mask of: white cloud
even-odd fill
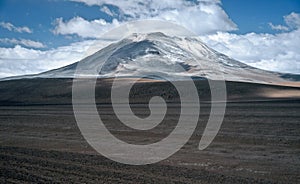
[[[283,17],[284,19],[284,21],[287,26],[279,25],[274,25],[273,23],[269,23],[269,25],[273,30],[286,31],[292,30],[300,28],[300,14],[294,12],[290,13],[290,14]]]
[[[255,67],[267,70],[274,71],[292,73],[296,73],[300,74],[300,52],[299,54],[300,46],[300,14],[293,12],[283,17],[285,22],[287,26],[268,24],[274,29],[284,31],[290,31],[286,32],[277,34],[263,34],[251,33],[240,35],[230,33],[220,32],[213,34],[201,37],[202,40],[210,46],[218,51],[238,60]]]
[[[76,34],[79,36],[86,38],[99,38],[102,34],[105,30],[106,31],[111,28],[118,25],[119,23],[115,18],[111,24],[107,22],[103,19],[98,19],[90,21],[88,21],[78,16],[73,18],[68,21],[63,21],[63,19],[61,18],[56,19],[55,23],[55,29],[52,31],[56,34],[68,35],[71,34]]]
[[[97,19],[89,21],[81,17],[75,17],[69,20],[65,20],[58,18],[54,23],[55,27],[53,31],[56,34],[68,35],[75,34],[84,38],[99,38],[106,31],[126,21],[146,19],[151,18],[163,20],[168,20],[183,26],[201,36],[201,39],[210,46],[215,49],[236,59],[258,68],[276,71],[296,73],[300,73],[300,19],[298,14],[294,12],[284,17],[286,25],[275,25],[271,23],[269,25],[275,29],[286,31],[278,34],[263,34],[251,33],[240,35],[226,32],[238,28],[230,19],[222,8],[219,0],[202,0],[198,2],[181,0],[152,0],[148,1],[136,0],[129,1],[101,0],[75,0],[73,1],[83,2],[89,5],[98,5],[100,9],[110,15],[115,14],[106,7],[109,4],[118,7],[122,13],[123,19],[115,20],[111,23],[101,19]],[[33,43],[23,40],[12,40],[2,39],[1,42],[8,42],[16,44],[21,44],[11,48],[0,48],[0,77],[37,73],[64,66],[75,62],[85,57],[88,49],[92,45],[93,41],[85,41],[71,44],[71,45],[45,51],[34,49],[25,48],[19,45],[34,47],[39,48],[39,42]],[[148,26],[142,26],[143,31],[157,27],[162,28],[162,24],[153,25],[149,24]],[[19,31],[5,22],[6,30]],[[102,45],[92,47],[93,51],[101,49]],[[116,34],[118,37],[120,30],[116,30]],[[121,29],[124,33],[129,30]]]
[[[71,45],[59,47],[55,49],[47,50],[43,51],[36,49],[25,48],[17,44],[14,48],[0,48],[0,78],[19,75],[34,74],[65,66],[73,63],[80,60],[97,51],[94,47],[97,47],[97,49],[101,49],[111,43],[110,41],[102,40],[94,41],[96,40],[87,40],[85,41],[72,43]]]
[[[0,26],[3,28],[7,29],[7,30],[21,33],[25,32],[28,33],[32,33],[32,30],[29,28],[25,26],[23,27],[19,27],[15,26],[11,23],[7,22],[0,22]]]
[[[294,28],[295,29],[300,28],[300,14],[293,12],[292,13],[286,16],[284,16],[284,19],[286,23],[290,28]]]
[[[300,52],[299,54],[300,46],[300,29],[298,29],[293,31],[285,33],[275,34],[262,34],[250,33],[243,35],[232,34],[230,33],[219,32],[216,34],[205,36],[201,36],[201,39],[210,46],[218,51],[238,60],[255,67],[267,70],[274,71],[292,73],[296,73],[300,74]]]
[[[103,6],[103,8],[102,6],[100,10],[108,15],[112,17],[115,16],[115,13],[110,10],[107,6]]]
[[[174,23],[184,26],[197,34],[203,34],[214,33],[218,31],[227,31],[236,30],[237,26],[230,19],[226,13],[222,8],[220,0],[201,0],[197,1],[177,0],[154,0],[150,1],[138,0],[125,1],[105,0],[73,0],[71,1],[81,2],[90,5],[97,5],[101,7],[102,11],[106,12],[109,16],[113,13],[108,9],[106,5],[112,5],[119,8],[122,13],[122,20],[123,22],[135,20],[147,19],[151,18],[155,19],[172,21]],[[87,21],[80,17],[77,17],[65,22],[61,19],[56,20],[56,27],[54,31],[57,34],[77,34],[83,37],[96,37],[104,31],[102,30],[107,30],[107,27],[111,28],[117,25],[117,20],[111,24],[104,21],[97,20]]]
[[[10,76],[30,74],[38,73],[67,65],[79,60],[86,56],[85,54],[87,50],[94,41],[84,41],[82,42],[74,43],[69,46],[59,47],[57,49],[53,49],[45,51],[38,50],[25,48],[19,45],[18,45],[13,48],[0,48],[0,77],[5,77]]]
[[[290,29],[286,26],[280,25],[274,25],[273,23],[269,23],[269,26],[272,28],[270,29],[276,30],[283,31],[287,31]]]
[[[46,47],[43,43],[31,40],[25,39],[16,39],[0,38],[0,43],[8,44],[21,45],[28,47],[35,48],[44,48]]]

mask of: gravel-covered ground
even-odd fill
[[[0,106],[0,183],[35,183],[39,182],[48,183],[163,183],[300,183],[300,101],[291,101],[228,103],[225,118],[220,131],[213,143],[202,152],[197,149],[202,132],[210,110],[209,104],[202,104],[200,118],[198,126],[190,140],[181,150],[169,158],[158,163],[144,166],[131,166],[114,162],[96,153],[85,141],[77,127],[71,105],[34,105],[12,106]],[[148,132],[131,132],[124,126],[120,126],[109,105],[99,105],[99,112],[110,131],[119,138],[132,143],[139,142],[145,144],[156,141],[168,135],[176,123],[179,107],[173,104],[168,111],[169,115],[159,127]],[[132,105],[134,112],[140,116],[144,116],[149,113],[147,105]]]

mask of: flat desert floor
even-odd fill
[[[51,182],[58,183],[154,183],[300,183],[300,101],[284,101],[246,102],[228,103],[224,121],[220,131],[211,145],[203,151],[197,149],[201,135],[206,124],[210,110],[210,104],[201,104],[201,113],[198,126],[188,143],[178,152],[169,158],[158,163],[144,166],[134,166],[117,163],[102,156],[92,149],[83,138],[77,126],[71,105],[46,105],[0,106],[0,183],[36,183],[40,182],[47,183]],[[99,113],[109,130],[117,137],[132,143],[139,142],[145,144],[155,141],[167,136],[176,124],[176,120],[179,109],[177,104],[171,104],[164,122],[155,129],[145,132],[132,132],[126,127],[121,125],[113,114],[110,105],[99,105]],[[146,104],[132,105],[133,112],[142,117],[146,117],[149,111]]]

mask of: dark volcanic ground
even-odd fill
[[[247,84],[230,84],[229,94],[240,94],[231,96],[239,100],[227,104],[225,118],[220,131],[211,145],[202,152],[197,149],[201,135],[206,124],[210,110],[210,103],[205,102],[201,104],[201,113],[198,126],[188,143],[178,152],[169,158],[158,163],[144,166],[130,166],[114,162],[98,154],[86,143],[77,126],[73,113],[71,105],[67,103],[68,95],[46,96],[51,92],[38,88],[33,88],[31,83],[24,83],[27,87],[27,91],[14,91],[20,95],[15,99],[9,98],[9,94],[4,86],[8,84],[8,80],[5,84],[1,82],[0,89],[1,98],[0,113],[0,183],[21,183],[40,182],[47,183],[51,182],[88,183],[300,183],[300,101],[292,98],[284,98],[275,99],[259,97],[253,91],[262,91],[260,85],[249,84],[253,86],[247,90]],[[167,136],[172,130],[177,121],[179,109],[178,104],[172,102],[169,106],[167,116],[159,127],[143,133],[135,132],[121,125],[113,113],[110,104],[98,104],[98,111],[110,131],[119,138],[128,142],[146,144]],[[131,106],[134,112],[143,118],[149,114],[148,104],[139,103]],[[31,100],[39,103],[30,104],[25,97],[31,94],[40,94],[44,99],[32,95]],[[247,97],[246,100],[252,100],[254,95],[256,99],[245,103],[240,101],[241,96]],[[50,88],[60,94],[62,90],[58,88]],[[250,90],[253,96],[246,95]],[[273,90],[272,86],[264,86]],[[37,90],[44,91],[42,95]],[[14,84],[15,88],[20,87]],[[45,101],[50,103],[40,103]]]

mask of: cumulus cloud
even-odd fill
[[[119,22],[115,19],[110,23],[107,22],[103,19],[97,19],[90,21],[83,19],[85,18],[79,17],[78,16],[73,18],[68,21],[65,21],[61,18],[56,19],[55,23],[54,21],[55,28],[53,31],[54,34],[59,34],[66,35],[75,34],[84,38],[99,38],[103,32],[119,24]]]
[[[112,17],[116,15],[113,11],[112,11],[106,6],[102,6],[100,10],[108,15]]]
[[[25,26],[23,27],[19,27],[15,26],[11,23],[7,22],[0,22],[0,26],[5,29],[7,29],[7,30],[21,33],[25,32],[26,33],[32,33],[32,30],[29,28]]]
[[[42,50],[30,48],[26,48],[19,45],[17,45],[13,48],[0,48],[0,78],[19,75],[34,74],[65,66],[73,63],[82,59],[104,47],[112,42],[105,40],[98,41],[92,40],[85,40],[87,41],[76,42],[71,44],[71,45],[59,47],[54,49],[46,50]],[[97,46],[97,50],[93,48]]]
[[[292,30],[300,28],[300,14],[294,12],[290,13],[290,14],[283,17],[284,19],[284,21],[287,26],[281,25],[274,25],[273,23],[269,23],[269,25],[273,30],[286,31]]]
[[[287,31],[290,29],[286,26],[280,25],[274,25],[273,23],[269,23],[269,27],[270,25],[271,29],[281,31]]]
[[[4,38],[0,38],[0,43],[8,44],[21,45],[26,46],[24,47],[39,48],[44,48],[46,47],[43,43],[36,41],[25,39],[17,39],[13,38],[13,39]]]
[[[215,34],[204,36],[200,36],[202,40],[214,49],[240,61],[255,67],[267,70],[282,72],[292,73],[296,73],[300,74],[300,52],[299,54],[300,46],[300,30],[298,29],[293,31],[285,33],[275,34],[265,34],[249,33],[244,35],[240,35],[229,33],[219,32]]]
[[[300,28],[300,14],[293,12],[292,13],[286,16],[284,16],[284,19],[286,23],[290,28],[295,29]]]
[[[115,18],[115,14],[106,6],[108,5],[113,6],[119,9],[119,15],[111,24],[101,19],[97,20],[88,21],[80,17],[76,17],[66,21],[64,21],[60,18],[55,21],[55,26],[54,33],[59,34],[76,34],[83,37],[98,37],[101,31],[114,27],[120,22],[124,22],[143,19],[150,19],[148,18],[171,21],[174,23],[184,26],[197,34],[201,35],[210,33],[214,33],[218,31],[229,31],[236,30],[237,28],[236,24],[231,20],[221,6],[221,2],[218,0],[200,0],[196,1],[178,0],[159,0],[161,1],[153,0],[149,1],[139,0],[126,1],[104,0],[71,0],[74,1],[84,3],[88,5],[98,5],[102,11]]]
[[[292,12],[292,13],[283,17],[288,27],[276,27],[285,30],[286,28],[291,31],[275,34],[264,34],[250,33],[242,35],[232,34],[233,33],[219,32],[214,34],[203,36],[200,38],[210,46],[218,51],[252,66],[255,67],[267,70],[282,72],[292,73],[296,73],[300,74],[300,52],[299,54],[300,46],[300,14]]]
[[[84,41],[82,42],[74,43],[69,46],[59,47],[57,49],[53,49],[45,51],[34,49],[25,48],[19,45],[18,45],[13,48],[0,48],[0,77],[5,77],[19,75],[38,73],[49,70],[64,66],[75,62],[81,59],[85,56],[86,51],[93,42],[94,41]]]
[[[151,18],[162,20],[168,20],[176,24],[182,25],[199,35],[201,39],[211,47],[229,56],[252,66],[268,70],[293,73],[300,73],[300,18],[299,14],[294,12],[283,17],[286,25],[276,25],[270,23],[271,28],[282,31],[284,31],[277,34],[266,34],[250,33],[242,35],[227,32],[238,28],[222,9],[220,0],[200,0],[196,1],[176,0],[162,0],[158,1],[154,0],[147,1],[137,0],[125,1],[105,0],[72,0],[90,5],[98,5],[101,10],[113,18],[113,22],[108,22],[102,19],[88,20],[78,16],[68,20],[61,18],[55,19],[53,33],[56,34],[68,35],[75,34],[84,38],[99,38],[106,31],[122,23],[134,20],[138,20]],[[90,47],[94,41],[88,40],[72,44],[68,46],[42,51],[37,48],[42,48],[43,44],[38,42],[3,38],[0,42],[18,44],[13,48],[0,48],[0,77],[37,73],[64,66],[75,62],[85,57],[87,53],[91,54]],[[100,45],[94,46],[92,50],[96,51],[108,44],[104,42],[99,42]],[[17,29],[6,23],[0,25],[10,30],[18,32]],[[146,31],[150,27],[155,30],[155,26],[162,28],[162,24],[151,25],[142,27]],[[108,9],[112,6],[118,8],[118,10]],[[121,35],[117,30],[115,36]],[[122,32],[129,31],[122,28]],[[33,32],[28,28],[29,32]]]

